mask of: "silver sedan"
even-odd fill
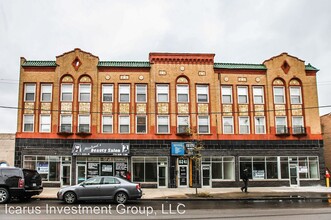
[[[116,177],[110,176],[99,176],[88,179],[79,184],[72,186],[61,188],[57,194],[58,199],[70,204],[77,202],[79,200],[113,200],[117,203],[122,204],[126,203],[129,200],[138,199],[142,197],[142,192],[140,184],[130,182],[124,179]]]

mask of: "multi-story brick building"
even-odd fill
[[[322,184],[321,177],[324,171],[323,144],[321,133],[317,99],[316,78],[317,69],[297,58],[284,53],[258,64],[214,63],[214,54],[150,53],[148,61],[141,62],[119,61],[100,61],[98,57],[78,49],[56,56],[56,61],[31,61],[21,58],[18,122],[15,159],[15,165],[37,169],[43,175],[45,185],[66,185],[78,183],[93,175],[115,175],[128,170],[132,172],[132,179],[150,187],[189,187],[195,182],[204,187],[232,187],[240,185],[240,172],[247,167],[252,177],[251,185],[256,186],[311,185]],[[203,143],[201,166],[197,166],[190,156],[196,143]]]
[[[325,165],[326,169],[327,167],[330,171],[331,167],[331,112],[320,117],[322,130],[323,139],[324,147],[324,151]]]

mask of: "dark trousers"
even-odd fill
[[[245,186],[241,187],[241,191],[243,191],[247,192],[248,184],[248,180],[243,180],[244,184],[244,185]]]

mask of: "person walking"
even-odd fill
[[[249,178],[248,177],[248,170],[249,169],[245,168],[242,173],[241,178],[243,181],[244,185],[245,186],[241,187],[241,191],[247,193],[248,183]]]
[[[126,179],[129,181],[131,181],[131,173],[132,172],[128,171],[126,173]]]

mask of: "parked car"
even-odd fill
[[[42,181],[41,177],[37,171],[35,170],[11,167],[0,167],[0,204],[9,202],[11,198],[17,198],[21,200],[29,200],[32,196],[40,194],[43,190]]]
[[[72,186],[65,187],[59,190],[57,194],[58,199],[62,200],[66,203],[70,204],[74,203],[79,200],[113,200],[117,203],[122,204],[126,203],[129,200],[140,199],[142,196],[142,192],[140,184],[130,182],[124,179],[118,177],[110,176],[98,176],[89,179],[79,184]]]

